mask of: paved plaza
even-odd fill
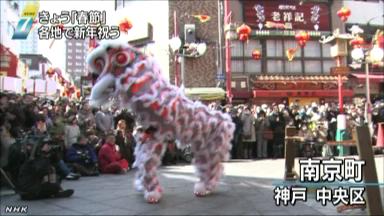
[[[273,183],[283,179],[284,159],[266,159],[264,160],[243,160],[231,161],[225,164],[226,175],[222,180],[217,192],[208,197],[198,198],[193,195],[193,185],[197,178],[193,174],[193,166],[187,165],[163,166],[160,171],[160,179],[165,191],[164,197],[158,205],[148,204],[144,201],[142,194],[135,191],[133,187],[134,172],[130,172],[124,175],[102,175],[98,177],[83,177],[77,181],[63,181],[63,187],[67,189],[71,188],[75,190],[74,195],[70,198],[40,200],[36,201],[21,201],[18,195],[1,195],[1,215],[5,215],[5,206],[10,205],[28,206],[28,215],[299,215],[337,215],[336,208],[331,204],[324,207],[312,198],[308,198],[308,203],[299,202],[294,206],[275,206],[273,196]],[[383,170],[384,158],[379,156],[376,161],[380,182],[383,183]],[[354,209],[343,213],[343,215],[367,215],[367,210]],[[384,197],[383,188],[381,188],[381,196]]]

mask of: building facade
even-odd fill
[[[5,76],[16,77],[18,72],[19,52],[20,54],[19,45],[19,40],[12,40],[12,37],[19,19],[19,13],[20,7],[17,1],[0,1],[1,8],[0,31],[1,31],[0,38],[1,36],[0,45],[1,52],[0,57],[1,61],[0,66],[0,75]]]
[[[185,58],[182,63],[179,58],[171,58],[169,66],[170,70],[170,82],[175,83],[176,76],[178,76],[180,80],[184,77],[184,86],[188,88],[197,87],[216,87],[218,84],[218,74],[222,74],[221,66],[220,64],[221,60],[218,53],[219,49],[218,45],[219,34],[219,24],[222,20],[220,9],[221,1],[219,5],[217,1],[169,1],[169,39],[175,36],[179,36],[183,44],[186,44],[186,25],[194,25],[195,40],[206,43],[207,47],[205,54],[197,58]],[[206,15],[210,17],[209,21],[205,22],[202,22],[195,18],[194,15]]]
[[[336,13],[343,5],[343,1],[329,1],[325,0],[309,1],[288,1],[266,0],[240,1],[230,1],[231,23],[238,26],[244,23],[250,26],[252,30],[248,41],[244,42],[237,40],[231,40],[231,71],[232,75],[231,86],[233,92],[234,102],[241,102],[252,101],[256,103],[290,101],[298,101],[302,103],[309,103],[315,101],[332,101],[337,102],[338,92],[338,78],[329,74],[337,65],[336,60],[332,57],[330,52],[332,44],[318,43],[322,36],[331,34],[336,28],[340,28],[342,33],[346,30],[347,23],[342,23]],[[342,81],[343,85],[342,90],[344,100],[351,100],[354,95],[353,86],[348,76],[343,76]],[[308,32],[310,38],[304,46],[299,46],[294,36],[301,30]],[[258,61],[252,58],[252,53],[255,49],[261,52],[261,57]],[[348,56],[341,58],[341,66],[348,66]],[[287,53],[292,51],[295,56],[288,60]],[[351,5],[356,1],[344,1]],[[371,4],[382,5],[378,1]],[[354,14],[354,9],[351,16],[359,16]]]
[[[80,86],[81,76],[83,76],[88,73],[87,72],[86,57],[88,53],[88,46],[89,41],[87,40],[66,40],[66,51],[65,49],[66,55],[66,61],[65,65],[67,74],[69,74],[71,80],[78,86]]]

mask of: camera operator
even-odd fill
[[[75,171],[79,172],[82,176],[95,176],[99,175],[98,168],[97,158],[95,150],[89,143],[88,145],[88,140],[86,136],[81,135],[78,139],[77,143],[72,144],[72,146],[67,150],[66,155],[66,161],[73,167]]]
[[[34,144],[30,157],[21,167],[19,173],[17,185],[17,189],[19,193],[22,200],[32,200],[48,198],[63,197],[69,197],[75,192],[72,189],[64,190],[61,187],[59,179],[56,174],[55,169],[53,165],[56,161],[55,154],[55,148],[51,148],[51,146],[49,143],[50,139],[44,139],[42,143],[38,143]]]
[[[67,180],[75,180],[79,179],[80,175],[72,172],[65,162],[61,159],[61,147],[59,146],[55,146],[55,150],[56,150],[54,155],[56,159],[54,164],[57,170],[61,177],[66,179]],[[37,115],[35,125],[32,129],[31,137],[32,136],[39,144],[44,139],[51,139],[51,137],[47,130],[45,119],[46,118],[42,115]]]

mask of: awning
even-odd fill
[[[384,82],[384,75],[383,73],[381,74],[369,74],[368,77],[369,75],[369,80],[371,81],[381,83],[379,82]],[[357,79],[364,80],[366,79],[366,74],[364,73],[352,73],[351,75],[357,78]]]
[[[326,83],[327,82],[335,82],[339,81],[337,76],[325,75],[277,75],[258,75],[254,77],[254,79],[251,78],[251,82],[256,83],[285,83],[289,82],[296,83],[305,83],[322,82]],[[344,76],[342,76],[342,81],[344,82],[348,81],[348,77]]]
[[[194,100],[202,100],[206,101],[213,100],[220,100],[225,99],[225,94],[226,92],[221,88],[186,88],[185,91],[186,96]]]
[[[338,90],[253,90],[253,96],[254,98],[263,97],[271,98],[278,97],[278,98],[285,97],[337,97],[338,95]],[[347,89],[343,89],[342,93],[344,97],[352,97],[354,94],[353,90]]]

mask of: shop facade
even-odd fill
[[[330,49],[333,44],[323,44],[319,42],[321,36],[332,34],[333,28],[332,5],[330,1],[306,1],[301,4],[297,1],[286,1],[263,0],[259,1],[231,1],[232,23],[244,23],[253,29],[247,42],[236,40],[231,40],[231,67],[232,77],[231,84],[234,103],[252,102],[256,104],[297,100],[306,103],[313,101],[332,101],[337,102],[338,96],[338,82],[337,77],[330,74],[332,68],[336,66],[336,61],[331,56]],[[348,84],[349,76],[342,76],[342,93],[345,101],[351,100],[353,94],[352,87]],[[295,38],[298,31],[305,31],[311,36],[304,46],[299,46]],[[255,50],[259,50],[262,58],[255,60],[251,54]],[[293,52],[293,59],[288,59],[287,52]],[[346,64],[347,60],[343,59],[342,64]]]

